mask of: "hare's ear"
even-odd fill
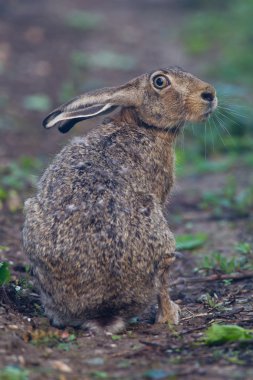
[[[106,114],[111,112],[119,106],[113,105],[109,103],[104,105],[100,104],[89,106],[83,109],[72,111],[66,111],[58,109],[53,111],[45,118],[43,122],[43,126],[48,129],[49,128],[57,126],[60,132],[66,133],[77,123],[84,120],[92,118],[97,116]]]
[[[43,126],[48,129],[57,126],[60,132],[65,133],[69,131],[75,124],[83,120],[89,119],[97,116],[106,114],[113,111],[119,106],[125,106],[125,107],[137,105],[136,96],[136,90],[135,81],[132,81],[118,88],[107,88],[88,93],[77,97],[59,107],[50,113],[43,121]]]

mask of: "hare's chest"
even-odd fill
[[[161,204],[165,202],[173,186],[175,178],[174,171],[174,162],[173,157],[171,157],[167,160],[161,161],[157,161],[151,166],[153,166],[151,171],[150,169],[150,182],[152,185],[153,189],[153,193],[156,194],[157,198],[161,200]]]

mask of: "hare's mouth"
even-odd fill
[[[213,112],[213,110],[211,110],[203,114],[203,116],[202,116],[204,120],[209,118],[209,117]]]
[[[203,122],[207,120],[213,112],[213,110],[209,110],[209,111],[204,112],[206,113],[201,113],[197,118],[196,116],[195,121],[199,122]]]
[[[213,105],[205,112],[201,115],[201,119],[204,121],[208,119],[215,110],[217,106],[215,103],[214,105]]]

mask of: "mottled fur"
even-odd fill
[[[159,309],[157,322],[178,322],[178,307],[169,299],[167,287],[168,270],[174,259],[175,241],[163,214],[163,209],[174,181],[174,143],[177,132],[186,120],[202,120],[214,105],[203,101],[200,96],[203,91],[214,91],[212,87],[180,69],[173,68],[156,72],[170,77],[171,85],[167,89],[157,90],[152,85],[153,74],[145,74],[118,88],[105,89],[81,96],[52,112],[46,120],[45,125],[56,125],[66,131],[75,122],[85,118],[85,110],[92,106],[103,107],[107,104],[111,107],[122,106],[121,113],[92,130],[87,136],[73,139],[55,158],[40,180],[36,196],[27,200],[25,206],[24,247],[31,261],[36,282],[40,290],[45,312],[56,326],[70,325],[92,328],[99,325],[101,329],[113,332],[123,329],[125,320],[141,313],[158,296]]]

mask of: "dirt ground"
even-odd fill
[[[211,210],[207,211],[199,206],[202,193],[213,187],[220,187],[227,181],[224,173],[184,175],[179,178],[167,211],[168,221],[175,235],[186,233],[204,232],[208,234],[208,239],[204,246],[193,251],[187,250],[180,252],[171,273],[170,291],[173,299],[181,306],[182,312],[179,327],[154,325],[155,306],[139,321],[134,321],[125,334],[117,336],[94,337],[83,331],[68,329],[62,331],[51,327],[43,314],[36,291],[32,288],[29,275],[26,271],[27,259],[22,251],[21,233],[23,218],[21,211],[11,212],[4,206],[0,211],[0,245],[9,248],[0,252],[0,260],[11,260],[12,284],[0,289],[0,368],[11,365],[28,370],[29,379],[85,380],[92,379],[253,379],[253,341],[209,347],[202,342],[203,332],[214,322],[236,323],[243,327],[252,328],[253,307],[253,282],[251,278],[227,281],[206,278],[207,274],[195,270],[205,255],[220,250],[227,258],[235,255],[234,245],[241,241],[253,242],[252,232],[253,224],[252,214],[215,216]],[[135,57],[137,64],[128,71],[88,67],[77,79],[84,83],[95,81],[99,86],[117,84],[149,69],[177,64],[197,73],[200,64],[187,56],[180,42],[180,32],[190,11],[187,7],[182,10],[175,1],[156,0],[116,1],[111,2],[71,0],[38,2],[27,0],[21,3],[15,0],[0,1],[0,35],[0,57],[5,69],[1,77],[0,95],[8,100],[1,109],[3,122],[0,129],[0,160],[1,166],[23,155],[38,156],[47,162],[69,138],[61,135],[56,131],[45,132],[40,125],[44,112],[30,111],[23,107],[23,97],[35,93],[45,93],[51,96],[53,105],[59,103],[58,92],[62,82],[72,74],[69,58],[74,49],[94,53],[106,47]],[[98,28],[84,32],[66,27],[64,19],[71,9],[82,9],[99,12],[103,16]],[[248,183],[251,172],[238,164],[229,169],[243,183]],[[79,135],[84,130],[84,126],[79,126],[74,133]],[[16,286],[20,286],[24,289],[18,292]],[[28,194],[20,194],[22,200]],[[209,303],[205,297],[208,293]]]

